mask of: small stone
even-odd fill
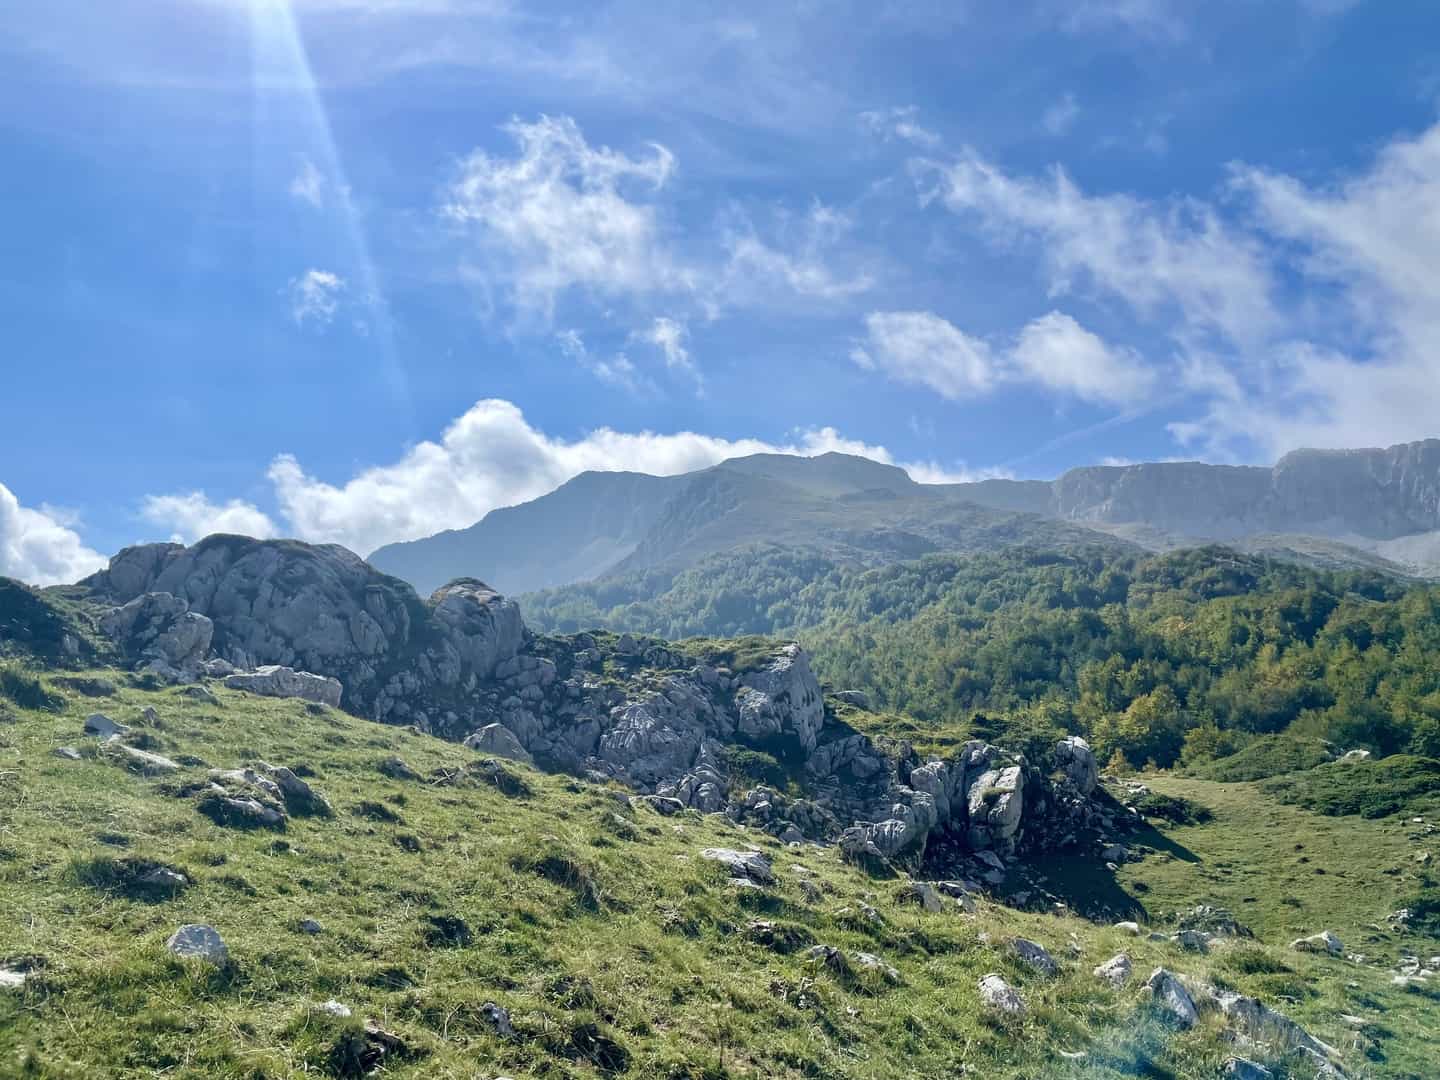
[[[1051,977],[1058,973],[1058,965],[1047,949],[1035,942],[1021,938],[1014,938],[1011,943],[1011,951],[1020,961],[1041,975]]]
[[[111,740],[104,748],[105,753],[123,767],[146,776],[152,776],[176,771],[181,767],[172,760],[161,755],[137,749]]]
[[[1017,990],[1008,984],[999,973],[991,973],[984,976],[979,982],[979,990],[982,1003],[988,1008],[1003,1015],[1018,1018],[1025,1016],[1026,1007]]]
[[[1156,1004],[1184,1028],[1194,1027],[1199,1018],[1198,1010],[1190,994],[1175,975],[1163,968],[1155,968],[1146,984]]]
[[[944,904],[940,893],[933,885],[927,882],[911,882],[901,889],[897,897],[897,902],[918,904],[925,912],[937,913],[943,910]]]
[[[130,733],[129,727],[114,720],[102,713],[97,712],[86,717],[83,727],[84,734],[109,739]]]
[[[492,1001],[487,1001],[481,1007],[481,1018],[493,1035],[503,1038],[512,1038],[515,1034],[509,1013],[505,1008]]]
[[[1137,922],[1131,921],[1122,921],[1114,924],[1115,929],[1138,937],[1141,933],[1141,928]]]
[[[382,760],[377,767],[379,772],[388,777],[398,780],[415,781],[421,779],[421,775],[398,756],[391,756]]]
[[[1332,932],[1327,930],[1309,937],[1295,940],[1291,944],[1292,949],[1304,952],[1320,952],[1336,955],[1343,953],[1343,945],[1340,938]]]
[[[217,706],[220,704],[219,700],[211,690],[203,685],[196,684],[184,687],[180,692],[183,696],[207,705]]]
[[[187,924],[179,928],[166,942],[167,949],[176,955],[188,958],[197,958],[218,966],[224,965],[228,959],[228,949],[220,935],[214,927],[204,924]]]
[[[708,848],[699,852],[702,858],[720,863],[730,870],[733,878],[738,878],[755,885],[771,885],[775,880],[769,859],[759,851],[744,852],[725,848]]]
[[[348,1018],[352,1015],[352,1010],[346,1005],[336,1000],[332,999],[321,1004],[317,1010],[330,1016],[343,1019]]]
[[[1268,1069],[1258,1064],[1242,1058],[1232,1057],[1225,1062],[1222,1072],[1224,1076],[1237,1078],[1237,1080],[1273,1080],[1273,1073]]]
[[[323,933],[323,927],[321,923],[311,917],[303,920],[298,924],[298,928],[301,933],[312,935],[317,935]]]
[[[897,969],[886,963],[876,955],[861,951],[851,952],[851,959],[857,968],[878,973],[885,981],[894,985],[900,984],[901,978]]]
[[[167,866],[159,865],[150,869],[137,879],[137,883],[144,888],[157,892],[178,892],[189,884],[188,880],[185,875]]]
[[[1107,982],[1116,989],[1122,988],[1129,981],[1132,971],[1132,964],[1128,954],[1121,953],[1095,968],[1093,974]]]
[[[65,760],[77,761],[82,759],[82,756],[76,748],[69,746],[63,746],[57,748],[52,751],[52,756]]]

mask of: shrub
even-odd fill
[[[1378,818],[1418,809],[1417,802],[1440,797],[1440,760],[1404,755],[1395,755],[1376,761],[1329,763],[1304,772],[1293,773],[1266,781],[1262,789],[1282,801],[1330,816],[1358,815],[1367,818]]]

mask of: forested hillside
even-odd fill
[[[1089,735],[1106,759],[1118,752],[1133,765],[1191,763],[1231,754],[1259,735],[1279,733],[1389,753],[1440,754],[1440,590],[1370,573],[1324,573],[1213,547],[1144,558],[1084,547],[1052,552],[1018,549],[979,555],[938,555],[868,571],[843,568],[817,554],[791,549],[752,549],[719,556],[679,575],[638,575],[534,594],[521,601],[527,618],[536,628],[569,630],[592,626],[657,632],[670,637],[754,632],[796,636],[813,651],[820,673],[835,684],[865,687],[877,708],[899,710],[932,724],[973,723],[976,712],[1013,729],[1064,729]]]

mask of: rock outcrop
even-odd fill
[[[732,654],[677,647],[634,635],[589,634],[536,638],[528,634],[516,605],[472,577],[452,581],[425,600],[339,547],[215,535],[189,548],[167,543],[127,549],[85,583],[94,597],[112,603],[115,631],[141,655],[199,677],[214,672],[228,688],[334,706],[460,742],[486,754],[623,783],[641,792],[658,810],[719,812],[790,842],[837,839],[851,858],[918,866],[933,846],[1007,856],[1022,849],[1076,844],[1095,819],[1096,762],[1083,738],[1066,738],[1042,762],[975,740],[948,758],[919,759],[907,746],[883,746],[828,714],[819,683],[799,645],[780,643],[737,664]],[[242,790],[212,791],[207,813],[239,827],[283,827],[286,805],[263,785],[241,779]],[[731,747],[767,754],[799,782],[787,790],[739,785],[729,767]],[[1004,862],[981,876],[1004,880]],[[1104,846],[1094,830],[1085,837],[1095,851]]]
[[[214,629],[212,621],[202,614],[191,610],[186,600],[166,592],[148,592],[135,597],[104,615],[100,621],[101,630],[114,640],[128,660],[171,681],[192,681],[197,678],[203,661],[209,653]]]

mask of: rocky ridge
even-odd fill
[[[100,621],[134,665],[168,681],[221,677],[231,689],[299,697],[560,771],[622,782],[663,806],[723,813],[787,839],[832,840],[856,860],[919,864],[929,851],[998,853],[1099,841],[1125,821],[1093,799],[1097,767],[1084,739],[1064,739],[1042,763],[976,740],[950,759],[922,759],[906,744],[884,745],[836,720],[799,645],[763,643],[741,658],[705,644],[678,646],[625,634],[531,635],[514,603],[472,578],[450,582],[423,602],[406,584],[380,573],[343,548],[215,535],[190,548],[167,543],[127,549],[84,584],[93,600],[113,604]],[[743,781],[729,765],[734,747],[770,754],[795,781],[789,792]]]

